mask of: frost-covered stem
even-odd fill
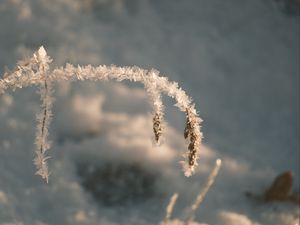
[[[180,88],[176,82],[171,82],[165,77],[159,75],[158,71],[153,70],[149,71],[136,67],[130,67],[104,66],[93,67],[90,65],[83,67],[79,66],[75,67],[68,63],[66,66],[48,72],[46,82],[48,84],[61,81],[86,80],[92,80],[92,81],[113,79],[118,81],[127,80],[143,83],[150,96],[153,103],[153,127],[155,138],[158,142],[161,136],[163,128],[162,124],[163,112],[163,106],[161,98],[161,94],[163,93],[173,98],[177,101],[176,105],[181,111],[186,112],[190,127],[187,135],[190,139],[189,150],[184,156],[185,160],[183,167],[186,177],[193,174],[197,165],[198,154],[202,138],[202,134],[200,131],[200,124],[202,120],[199,117],[190,97],[186,95],[185,91]],[[12,89],[26,87],[32,85],[40,85],[44,84],[45,78],[45,72],[43,68],[48,71],[48,64],[51,60],[42,46],[29,60],[19,63],[16,70],[10,73],[5,74],[4,78],[0,80],[0,94],[3,93],[8,89]],[[47,95],[51,92],[48,86],[45,96],[48,96],[47,104],[51,105],[51,98]],[[45,161],[40,159],[41,163]],[[49,112],[50,107],[47,107]],[[50,117],[46,119],[49,121]]]
[[[40,84],[39,92],[41,96],[42,106],[41,104],[42,109],[40,113],[37,114],[37,125],[36,138],[35,143],[37,148],[35,152],[36,154],[34,161],[34,163],[36,166],[37,170],[36,174],[41,176],[48,183],[49,176],[49,172],[47,162],[49,158],[46,154],[46,151],[50,148],[50,144],[48,140],[48,134],[49,136],[48,128],[50,124],[52,115],[51,110],[52,105],[51,90],[51,84],[48,80],[48,72],[49,68],[48,64],[49,60],[45,51],[42,47],[38,52],[38,56],[40,57],[41,61],[40,68],[41,74],[43,77],[43,83]]]
[[[109,66],[101,65],[103,66],[93,67],[89,65],[84,67],[79,66],[75,67],[68,63],[64,68],[55,69],[50,75],[49,79],[54,81],[69,80],[107,80],[111,79],[119,81],[128,80],[143,83],[147,90],[151,89],[150,93],[156,93],[152,94],[154,102],[159,106],[162,105],[160,97],[160,93],[163,93],[173,98],[178,102],[174,105],[184,112],[189,112],[189,116],[191,121],[191,143],[189,146],[189,151],[184,155],[185,159],[183,163],[183,168],[186,176],[190,176],[195,172],[195,168],[197,165],[197,161],[202,138],[202,134],[200,131],[200,124],[202,121],[198,115],[194,105],[190,97],[186,95],[185,91],[178,87],[178,83],[169,81],[166,77],[160,76],[156,73],[136,67],[118,67],[113,65]],[[162,112],[163,107],[158,107],[158,111]],[[154,129],[158,128],[159,121]],[[155,117],[155,122],[158,121]],[[159,118],[161,115],[157,114]]]
[[[159,73],[157,70],[151,69],[153,70],[150,70],[143,82],[152,104],[153,112],[153,122],[154,142],[159,145],[161,140],[160,140],[163,133],[163,124],[164,108],[162,100],[160,91],[157,86],[156,78],[158,77]]]
[[[178,197],[178,194],[176,193],[174,193],[171,198],[169,202],[169,203],[166,208],[165,217],[161,224],[162,225],[166,225],[170,219],[173,211],[173,209]]]
[[[42,178],[46,180],[47,184],[48,183],[49,173],[48,169],[47,160],[50,158],[46,155],[46,151],[50,148],[50,144],[48,140],[48,133],[49,135],[48,128],[49,127],[51,120],[51,104],[52,106],[51,100],[52,102],[50,95],[50,88],[48,84],[47,79],[45,79],[44,84],[44,85],[40,87],[41,98],[42,102],[42,111],[37,116],[37,122],[38,122],[36,135],[36,139],[35,143],[37,148],[36,151],[36,156],[34,160],[34,162],[37,168],[37,170],[36,174],[42,176]]]
[[[219,170],[221,166],[221,159],[217,159],[214,167],[207,180],[207,182],[203,189],[199,192],[195,201],[191,207],[187,217],[185,220],[185,221],[184,225],[187,225],[194,220],[196,210],[197,210],[204,199],[208,191],[214,182],[215,179],[218,174]]]

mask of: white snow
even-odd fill
[[[8,92],[0,96],[0,225],[150,225],[159,224],[164,217],[164,210],[174,192],[179,194],[172,217],[171,225],[179,225],[204,184],[217,157],[223,161],[220,173],[197,212],[195,224],[226,225],[294,225],[299,223],[299,207],[290,203],[263,203],[245,196],[246,190],[259,195],[270,186],[275,176],[286,170],[290,170],[295,174],[294,192],[299,192],[299,15],[286,15],[273,0],[239,0],[217,1],[191,0],[187,1],[147,0],[1,0],[0,5],[0,74],[5,73],[5,66],[12,69],[19,59],[30,56],[40,46],[44,46],[49,56],[53,57],[52,68],[68,63],[86,65],[114,64],[122,66],[135,65],[148,69],[155,68],[179,84],[196,103],[196,107],[203,119],[204,146],[200,153],[199,165],[195,175],[189,178],[184,177],[179,164],[186,147],[183,137],[185,115],[173,107],[174,102],[167,98],[161,99],[166,103],[165,116],[168,122],[165,132],[165,143],[159,147],[153,147],[152,140],[151,108],[147,94],[141,86],[128,83],[93,83],[89,82],[61,83],[54,87],[56,100],[53,106],[54,117],[50,126],[50,139],[52,143],[49,162],[50,176],[48,185],[36,175],[33,163],[36,122],[34,117],[39,110],[40,101],[35,88],[26,88]],[[84,186],[84,179],[92,174],[95,178]],[[86,186],[90,184],[99,195],[93,195]],[[111,187],[104,190],[100,187]]]

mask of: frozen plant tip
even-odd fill
[[[103,65],[96,67],[90,65],[86,66],[75,66],[68,64],[64,67],[57,68],[51,71],[48,64],[52,61],[48,56],[44,48],[40,47],[38,51],[34,53],[32,57],[18,63],[15,70],[4,74],[3,79],[0,79],[0,95],[9,90],[14,90],[17,88],[32,86],[39,86],[42,103],[42,110],[37,116],[38,123],[35,143],[37,147],[36,152],[36,156],[34,161],[37,168],[37,174],[42,176],[47,182],[49,175],[47,161],[48,157],[46,153],[50,146],[48,139],[48,130],[50,123],[53,98],[51,96],[52,91],[51,87],[54,82],[81,80],[90,80],[94,81],[107,80],[114,80],[118,81],[127,80],[143,83],[153,107],[153,129],[155,142],[159,143],[163,134],[163,125],[164,107],[161,96],[165,94],[175,99],[177,108],[186,113],[187,119],[186,127],[184,133],[184,137],[189,139],[188,151],[184,155],[185,161],[182,163],[185,175],[190,177],[194,172],[197,165],[198,156],[202,138],[202,134],[200,131],[200,124],[202,121],[198,115],[194,105],[190,97],[186,95],[185,91],[180,88],[176,82],[171,82],[164,76],[160,76],[158,70],[147,70],[136,67],[118,67],[113,65],[109,66]]]
[[[198,116],[195,110],[194,106],[186,109],[186,126],[184,132],[184,138],[187,139],[189,138],[188,151],[185,155],[186,161],[186,163],[183,163],[184,165],[185,176],[190,176],[194,173],[194,169],[197,164],[198,154],[198,150],[200,147],[203,134],[200,131],[200,124],[202,121]]]

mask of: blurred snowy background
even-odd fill
[[[51,139],[53,143],[51,150],[50,168],[52,172],[48,186],[36,175],[33,164],[35,125],[35,115],[39,108],[40,101],[35,88],[20,89],[0,96],[0,225],[100,225],[158,225],[164,216],[164,209],[173,193],[178,191],[179,197],[173,213],[176,218],[184,218],[185,213],[204,183],[217,158],[223,159],[223,166],[216,181],[197,213],[196,221],[212,225],[296,225],[299,219],[299,206],[289,203],[265,203],[246,197],[245,192],[261,195],[269,187],[276,176],[286,170],[293,171],[295,178],[293,191],[299,194],[299,0],[293,0],[168,0],[0,0],[0,74],[4,73],[6,65],[11,70],[18,60],[30,55],[42,44],[53,59],[52,67],[62,66],[67,62],[74,64],[98,64],[136,65],[147,69],[156,68],[181,86],[195,100],[196,106],[204,120],[203,127],[205,147],[201,151],[197,174],[190,178],[185,178],[178,163],[186,148],[183,138],[185,115],[177,111],[170,99],[164,99],[167,105],[166,118],[168,122],[165,145],[154,149],[151,142],[152,134],[150,111],[146,93],[141,86],[129,83],[63,83],[56,86],[53,122],[51,126]]]

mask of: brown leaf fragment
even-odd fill
[[[299,196],[291,192],[294,180],[294,177],[291,171],[286,171],[276,177],[271,186],[264,194],[264,200],[268,202],[279,201],[290,201],[295,203],[299,203]]]

